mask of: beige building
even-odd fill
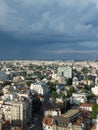
[[[18,102],[20,103],[16,102],[18,103],[13,103],[12,107],[11,108],[11,121],[13,125],[18,125],[22,126],[26,124],[26,104],[23,102]]]
[[[20,99],[16,99],[16,101],[8,102],[4,103],[3,106],[4,117],[5,121],[8,120],[6,121],[10,121],[11,124],[15,126],[25,126],[29,120],[30,119],[29,115],[30,117],[29,110],[29,102],[26,98],[22,98]]]

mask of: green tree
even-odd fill
[[[74,87],[71,86],[69,90],[67,92],[67,96],[70,97],[71,97],[73,92],[75,92],[75,91]]]
[[[88,69],[87,67],[83,67],[82,72],[85,74],[87,74],[89,70]]]
[[[95,97],[95,95],[91,92],[87,95],[87,99],[91,99]]]
[[[52,91],[56,91],[56,86],[55,88],[56,84],[55,82],[48,81],[47,83],[48,87],[49,85],[50,93],[52,93]]]
[[[95,119],[98,113],[98,104],[94,104],[92,108],[92,113],[91,117],[94,119]]]
[[[45,78],[45,76],[40,74],[39,76],[38,74],[38,78],[41,80]]]
[[[56,98],[58,97],[58,95],[56,91],[52,91],[51,93],[51,97]]]
[[[81,92],[84,93],[86,93],[88,91],[84,88],[82,88]]]
[[[47,84],[49,87],[53,87],[55,84],[53,82],[49,81],[48,80]]]
[[[72,78],[68,78],[67,81],[67,85],[70,85],[68,86],[72,85]]]

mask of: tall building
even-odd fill
[[[58,68],[57,73],[58,76],[62,76],[68,78],[72,78],[72,68],[69,66],[62,66]]]
[[[33,114],[28,112],[30,112],[30,103],[28,99],[23,97],[20,97],[15,100],[10,102],[5,102],[3,106],[4,117],[5,121],[10,121],[10,123],[14,126],[25,126],[30,120],[30,115],[31,115]]]
[[[22,126],[26,124],[26,117],[27,119],[26,114],[26,104],[23,102],[18,102],[16,103],[17,102],[13,103],[13,105],[11,107],[11,120],[13,125],[17,125]]]

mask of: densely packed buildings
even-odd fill
[[[34,122],[33,120],[35,112],[44,111],[44,116],[41,121],[42,129],[47,130],[74,130],[90,130],[93,124],[90,119],[93,109],[93,104],[98,103],[98,97],[97,99],[98,91],[98,62],[92,61],[76,61],[78,62],[72,61],[28,61],[0,61],[0,124],[1,130],[6,129],[6,125],[8,130],[12,129],[16,129],[17,126],[21,129],[32,129]]]

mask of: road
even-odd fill
[[[34,114],[33,123],[34,123],[34,127],[31,129],[29,130],[43,130],[42,126],[42,122],[44,115],[44,109],[46,105],[47,107],[47,102],[48,98],[46,98],[47,100],[46,101],[42,106],[42,108],[40,112],[36,114]]]
[[[34,127],[29,130],[43,130],[42,127],[42,123],[44,112],[44,108],[42,106],[42,110],[38,113],[34,114],[33,121]]]

